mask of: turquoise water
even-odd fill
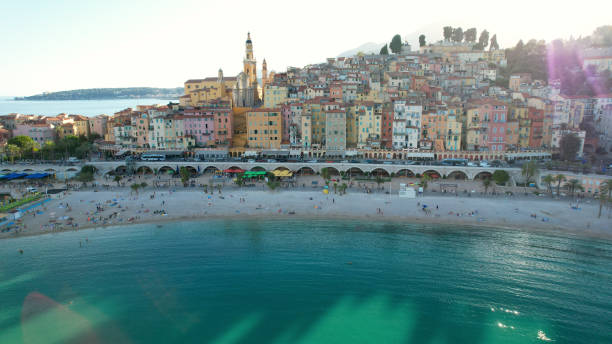
[[[612,343],[612,243],[605,241],[522,231],[349,221],[295,220],[245,221],[222,220],[154,225],[141,225],[0,240],[0,343],[53,343],[76,342],[127,343],[543,343],[548,338],[557,343]]]
[[[138,105],[166,104],[170,101],[159,99],[126,99],[104,100],[81,100],[59,101],[15,101],[7,97],[0,97],[0,115],[4,115],[12,113],[34,114],[39,115],[54,116],[60,113],[74,114],[78,114],[86,116],[93,116],[101,114],[111,115],[114,113],[129,107],[135,108]]]

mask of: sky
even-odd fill
[[[246,35],[250,30],[259,69],[265,57],[269,70],[284,71],[288,65],[299,67],[312,63],[317,63],[368,42],[385,43],[396,33],[403,36],[422,31],[429,42],[441,40],[443,26],[448,25],[455,27],[485,29],[497,35],[501,48],[514,46],[518,40],[568,38],[589,35],[596,27],[611,24],[612,0],[554,1],[515,0],[500,7],[497,2],[480,0],[472,1],[360,1],[243,1],[131,0],[127,1],[99,0],[2,0],[0,4],[0,96],[25,96],[39,93],[84,88],[107,87],[180,87],[186,79],[216,76],[220,67],[228,77],[241,72]]]

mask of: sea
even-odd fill
[[[0,240],[0,343],[436,343],[612,343],[612,242],[606,240],[524,230],[342,220],[284,219],[246,221],[234,219],[131,225]]]
[[[11,97],[0,97],[0,115],[6,115],[12,113],[33,114],[37,115],[54,116],[61,113],[76,114],[92,117],[101,114],[111,115],[114,113],[129,107],[134,108],[139,105],[168,104],[171,100],[165,99],[151,99],[147,98],[137,99],[90,100],[45,101],[16,101]],[[172,100],[174,102],[178,100]]]

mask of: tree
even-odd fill
[[[382,55],[387,55],[389,54],[387,44],[385,44],[381,49],[379,54]]]
[[[76,179],[81,182],[85,183],[90,182],[94,180],[94,176],[92,172],[82,170],[78,175],[77,173]]]
[[[38,145],[31,137],[27,136],[20,135],[12,138],[7,141],[7,144],[11,144],[17,146],[19,149],[19,154],[29,158],[32,157],[34,152],[38,150]]]
[[[504,185],[510,178],[509,174],[504,170],[497,170],[493,172],[492,178],[498,186],[499,185]]]
[[[486,178],[482,180],[483,185],[485,189],[485,194],[487,194],[488,188],[489,188],[491,184],[491,180],[488,178]]]
[[[571,197],[573,197],[576,190],[580,190],[581,186],[582,187],[579,180],[577,179],[570,179],[565,185],[568,189],[570,193]]]
[[[559,174],[555,176],[554,179],[557,183],[556,193],[558,197],[560,195],[560,191],[561,183],[566,180],[566,178],[563,174]]]
[[[275,181],[271,179],[267,182],[267,185],[271,191],[273,191],[281,184],[277,181]]]
[[[525,194],[527,191],[527,187],[530,183],[533,177],[538,173],[539,169],[537,165],[534,161],[529,161],[522,166],[521,171],[522,176],[525,178]]]
[[[401,40],[401,36],[398,34],[396,34],[392,39],[390,45],[389,43],[389,47],[394,54],[397,54],[401,52],[402,43]]]
[[[328,181],[330,178],[330,173],[328,168],[324,168],[322,169],[320,174],[322,178],[326,181]]]
[[[191,172],[185,167],[180,167],[179,170],[181,181],[185,187],[186,187],[191,176]]]
[[[428,174],[423,174],[421,177],[420,184],[423,189],[426,190],[428,186],[428,182],[432,180],[431,176]]]
[[[120,182],[122,178],[121,176],[117,175],[115,175],[114,180],[117,184],[117,186],[120,186]]]
[[[379,175],[376,175],[375,180],[376,184],[377,182],[378,189],[382,188],[379,186],[384,183],[384,179]]]
[[[346,194],[346,190],[348,186],[347,185],[346,183],[342,183],[340,187],[341,194]]]
[[[598,217],[599,219],[601,216],[602,209],[604,201],[605,202],[609,202],[612,198],[612,180],[606,180],[600,184],[599,196],[600,202]]]
[[[576,157],[579,150],[581,141],[576,134],[572,133],[565,133],[561,138],[559,142],[560,154],[562,160],[569,161],[573,161]]]
[[[595,45],[606,46],[612,46],[612,25],[605,25],[607,26],[603,26],[596,28],[592,35],[592,40]]]
[[[490,50],[499,50],[499,46],[497,40],[496,34],[494,34],[491,39],[490,42]]]
[[[138,194],[138,189],[140,188],[140,184],[138,183],[134,183],[136,184],[132,184],[130,187],[132,190],[133,191],[137,194]]]
[[[451,26],[446,26],[444,27],[443,28],[443,36],[445,41],[450,41],[451,37],[452,37],[453,29]]]
[[[488,46],[489,42],[489,33],[487,30],[483,30],[480,35],[478,43],[478,47],[482,50]]]
[[[5,146],[5,150],[9,158],[11,159],[11,163],[14,163],[14,158],[18,155],[20,154],[20,147],[14,144],[8,144]]]
[[[470,43],[474,43],[476,40],[477,33],[477,29],[475,28],[471,28],[465,31],[465,41]]]
[[[554,178],[552,175],[548,174],[542,178],[542,182],[547,185],[547,190],[551,195],[552,197],[552,183],[554,182]]]
[[[426,46],[426,36],[423,34],[422,33],[419,37],[419,46],[422,47]]]
[[[454,28],[452,34],[452,40],[455,42],[459,43],[463,41],[464,35],[463,31],[461,27],[457,27],[459,28]]]

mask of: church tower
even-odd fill
[[[253,87],[255,90],[255,99],[258,100],[259,98],[257,94],[257,86],[256,61],[253,54],[253,47],[250,35],[250,31],[247,36],[246,45],[246,56],[244,60],[244,72],[247,76],[249,83],[249,87]]]
[[[264,89],[268,82],[267,61],[266,63],[265,57],[262,64],[262,74],[261,78],[262,82],[262,90]]]

